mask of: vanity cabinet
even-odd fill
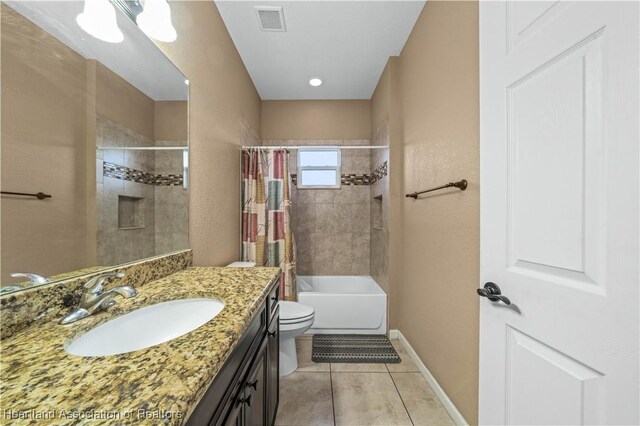
[[[187,421],[187,425],[210,425],[253,426],[274,425],[279,399],[279,312],[278,304],[279,294],[279,285],[277,284],[269,294],[245,332],[240,338],[234,350]]]
[[[267,393],[267,424],[271,425],[275,423],[275,418],[277,413],[279,398],[279,310],[277,307],[270,324],[267,335],[267,369],[266,373],[267,377],[266,386],[268,386]]]

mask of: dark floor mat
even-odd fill
[[[386,335],[324,335],[315,334],[313,340],[312,361],[320,363],[400,363],[401,359],[389,339]]]

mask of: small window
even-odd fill
[[[298,150],[298,161],[297,188],[340,188],[341,180],[340,163],[341,165],[341,151],[337,148],[304,148]]]

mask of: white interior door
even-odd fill
[[[639,200],[638,1],[518,2],[480,2],[481,135],[481,281],[496,283],[512,305],[480,297],[480,379],[479,418],[481,424],[639,424]]]

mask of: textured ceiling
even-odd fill
[[[263,1],[215,1],[220,13],[262,99],[267,100],[302,99],[370,99],[389,56],[399,55],[424,5],[424,1],[293,1],[283,2]],[[286,32],[261,32],[254,6],[283,6]],[[320,77],[324,83],[318,87],[311,87],[308,83],[312,77]]]

